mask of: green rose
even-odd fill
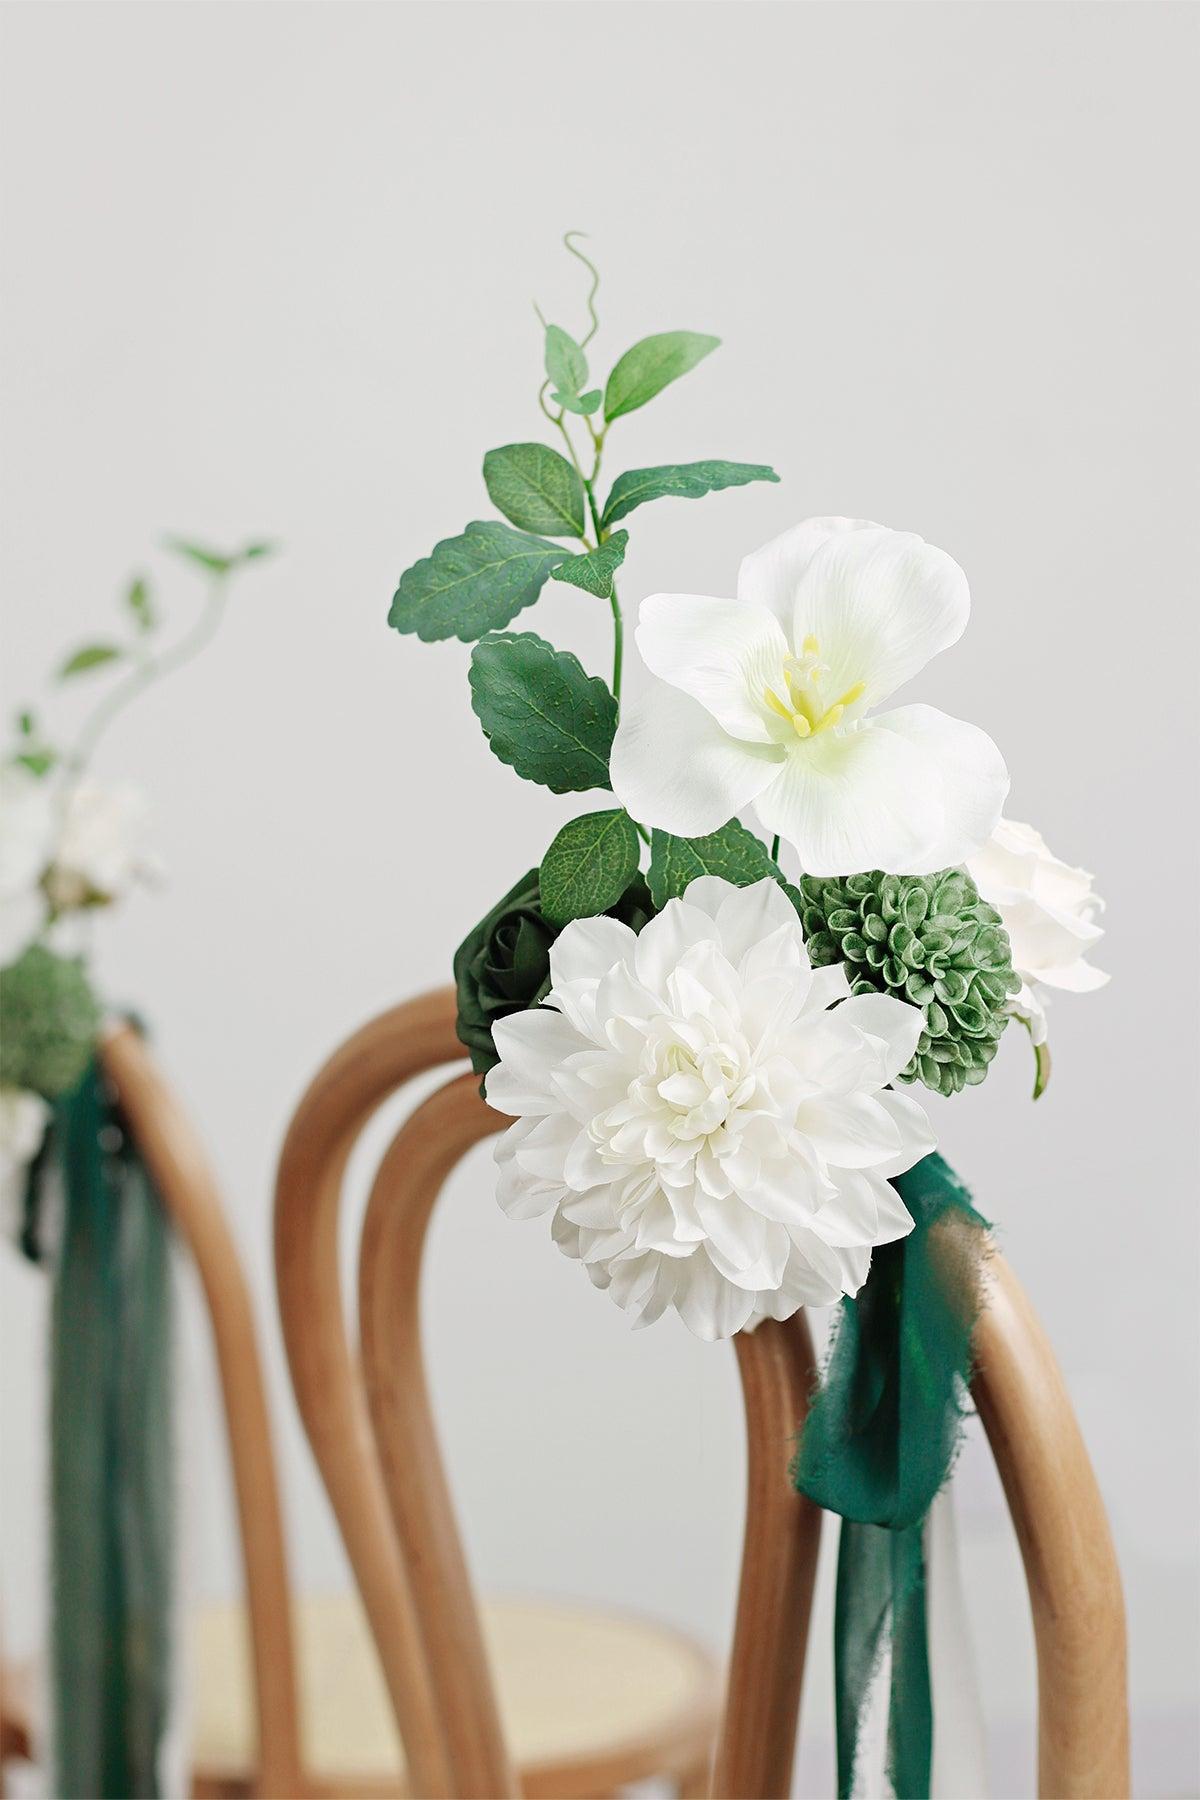
[[[453,966],[457,992],[457,1035],[470,1053],[473,1070],[482,1076],[499,1061],[491,1034],[497,1020],[542,1002],[550,986],[549,949],[563,928],[547,923],[540,910],[538,869],[534,868],[521,878],[468,935],[455,954]],[[639,932],[655,911],[645,882],[639,874],[608,914]]]
[[[0,1085],[33,1090],[51,1102],[78,1085],[92,1054],[102,1018],[81,960],[63,957],[36,943],[25,950],[16,962],[0,972]]]

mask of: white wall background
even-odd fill
[[[624,590],[729,591],[740,555],[806,513],[849,512],[920,530],[964,563],[976,602],[968,638],[926,676],[921,696],[982,723],[1007,748],[1016,816],[1033,818],[1065,857],[1092,865],[1109,900],[1106,992],[1055,1007],[1053,1086],[1032,1110],[1027,1048],[1013,1036],[986,1087],[937,1110],[937,1123],[1051,1327],[1111,1507],[1129,1598],[1139,1792],[1195,1792],[1197,1368],[1195,1133],[1195,456],[1195,8],[1164,5],[56,5],[8,7],[4,15],[5,706],[30,697],[65,641],[104,632],[124,577],[148,559],[181,626],[197,603],[190,578],[153,549],[168,527],[224,542],[270,533],[287,553],[246,581],[216,647],[112,734],[102,766],[152,791],[172,880],[98,933],[107,992],[150,1013],[162,1056],[209,1136],[262,1311],[297,1582],[326,1589],[348,1578],[294,1415],[275,1322],[269,1255],[270,1182],[281,1133],[300,1088],[335,1041],[375,1010],[443,978],[461,933],[541,850],[575,804],[522,784],[488,755],[468,706],[465,647],[397,639],[384,622],[397,572],[487,506],[478,470],[484,448],[539,432],[537,296],[552,318],[580,322],[582,287],[557,235],[586,226],[603,269],[601,360],[648,331],[682,326],[721,333],[726,346],[697,373],[613,432],[611,467],[712,455],[775,462],[785,483],[637,514]],[[483,1151],[456,1180],[436,1232],[427,1296],[435,1380],[473,1558],[483,1582],[643,1606],[724,1641],[736,1569],[743,1469],[733,1359],[668,1323],[637,1337],[534,1227],[502,1221]],[[1032,1641],[997,1489],[976,1449],[959,1484],[1000,1793],[1031,1792]],[[18,1646],[40,1628],[38,1424],[42,1382],[42,1282],[8,1256],[1,1267],[4,1454],[0,1589]],[[194,1318],[195,1590],[230,1593],[238,1580],[219,1419]],[[604,603],[552,587],[532,623],[600,669],[609,657]],[[807,1699],[801,1792],[829,1791],[829,1680],[822,1628]]]

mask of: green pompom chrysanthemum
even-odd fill
[[[885,992],[920,1007],[926,1020],[916,1055],[898,1078],[904,1082],[920,1081],[944,1096],[983,1081],[1010,1016],[1006,1004],[1021,986],[1012,966],[1010,942],[997,911],[981,899],[970,876],[957,868],[922,876],[899,876],[876,871],[840,878],[801,877],[802,919],[810,955],[815,966],[844,961],[853,993]]]
[[[58,955],[41,945],[32,945],[0,975],[0,1086],[33,1090],[52,1102],[79,1083],[93,1051],[100,1024],[100,1010],[80,961]]]

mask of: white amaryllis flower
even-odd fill
[[[642,606],[635,640],[656,682],[641,702],[625,709],[612,750],[611,784],[632,817],[677,835],[704,836],[753,802],[763,826],[793,845],[806,872],[823,877],[877,869],[921,874],[957,864],[987,840],[995,826],[1009,785],[1003,757],[985,732],[923,704],[870,713],[962,634],[970,611],[966,577],[951,557],[917,537],[852,519],[812,519],[777,538],[742,562],[736,601],[677,594],[652,595]]]
[[[1104,933],[1096,918],[1104,904],[1092,889],[1092,875],[1062,862],[1051,853],[1040,834],[1031,826],[1004,817],[987,844],[967,860],[967,867],[983,899],[997,909],[1010,939],[1013,965],[1024,985],[1011,1002],[1012,1011],[1028,1023],[1034,1045],[1044,1044],[1047,1034],[1045,1003],[1049,989],[1080,993],[1094,990],[1106,984],[1110,976],[1086,962],[1086,953]]]
[[[87,777],[70,789],[64,802],[56,847],[45,880],[46,894],[57,911],[116,901],[138,881],[152,879],[159,873],[159,862],[144,848],[149,812],[143,796],[129,785],[108,786]]]
[[[497,1144],[500,1204],[515,1219],[551,1213],[554,1240],[640,1324],[650,1323],[673,1305],[693,1332],[706,1340],[725,1337],[765,1316],[786,1318],[804,1304],[830,1305],[865,1281],[873,1246],[906,1235],[913,1222],[887,1178],[910,1167],[935,1145],[927,1118],[913,1098],[885,1089],[913,1055],[923,1022],[917,1009],[882,994],[852,998],[842,965],[813,970],[793,904],[771,879],[744,889],[704,876],[664,908],[639,934],[607,916],[574,921],[550,949],[552,984],[545,1005],[501,1020],[493,1029],[500,1062],[486,1078],[488,1102],[517,1119]]]

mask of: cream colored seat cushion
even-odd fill
[[[597,1760],[625,1743],[671,1743],[687,1734],[716,1705],[713,1662],[685,1637],[633,1617],[548,1602],[495,1601],[484,1605],[484,1623],[508,1744],[518,1766]],[[361,1604],[355,1595],[305,1599],[296,1604],[302,1734],[307,1766],[317,1777],[399,1775],[403,1759],[387,1694]],[[233,1605],[202,1609],[194,1618],[192,1649],[192,1761],[196,1770],[243,1771],[253,1762],[252,1695],[244,1609]]]

